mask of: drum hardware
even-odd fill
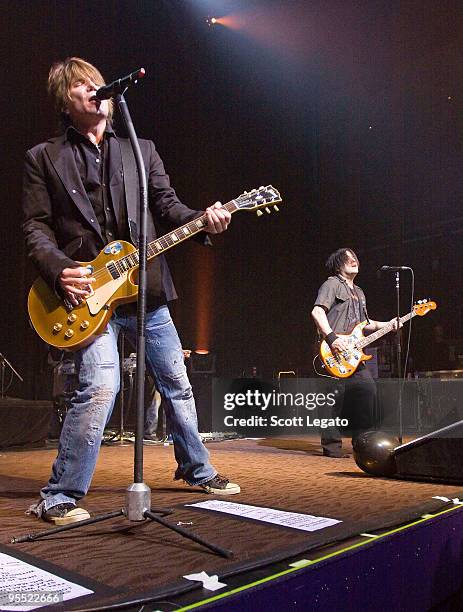
[[[1,352],[0,354],[0,397],[4,398],[6,393],[11,385],[15,375],[21,382],[25,382],[23,379],[10,362]],[[5,375],[7,365],[11,371],[11,375],[10,380],[6,389],[5,388]]]
[[[123,358],[122,363],[122,372],[126,372],[130,375],[133,375],[136,371],[136,353],[132,353],[128,356],[130,357]]]
[[[119,345],[121,381],[119,397],[120,417],[120,424],[119,431],[104,437],[103,443],[107,445],[127,446],[134,443],[135,439],[134,432],[125,430],[125,411],[126,405],[125,398],[124,373],[127,372],[129,379],[129,395],[127,403],[129,410],[132,404],[134,391],[134,376],[136,369],[136,354],[132,352],[128,358],[124,358],[125,342],[125,335],[121,330],[119,340]]]

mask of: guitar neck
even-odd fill
[[[392,330],[394,326],[394,322],[390,322],[379,330],[362,339],[356,343],[358,348],[362,348],[370,344],[388,333]],[[415,310],[403,316],[399,319],[402,324],[406,322],[416,315]]]
[[[150,242],[147,246],[147,259],[150,260],[182,242],[192,237],[207,227],[207,217],[204,213],[203,215]],[[118,272],[121,274],[129,270],[139,268],[139,249],[113,262]],[[239,208],[233,199],[223,205],[223,208],[232,213],[236,212]]]

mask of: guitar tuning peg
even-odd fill
[[[271,210],[267,207],[265,207],[265,211],[269,214],[271,214]]]
[[[245,194],[248,194],[248,192],[246,191],[242,192]]]
[[[259,217],[263,215],[263,213],[260,209],[256,211],[257,216]]]
[[[276,212],[279,212],[279,209],[277,205],[274,205],[273,207]]]
[[[259,189],[260,190],[264,190],[265,189],[264,186],[260,186]]]

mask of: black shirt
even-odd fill
[[[352,290],[344,279],[340,276],[331,276],[324,282],[320,288],[314,305],[323,307],[326,312],[328,321],[332,330],[336,333],[345,334],[350,333],[357,323],[368,320],[365,294],[361,288],[355,285]]]
[[[76,165],[84,187],[102,231],[106,243],[119,239],[127,240],[129,235],[126,211],[125,207],[120,207],[120,218],[116,219],[108,182],[109,161],[112,148],[119,145],[111,127],[107,126],[102,139],[98,146],[89,139],[76,130],[73,126],[69,126],[66,131],[66,135],[72,146]]]

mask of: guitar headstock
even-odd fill
[[[435,302],[426,300],[419,300],[414,306],[414,310],[415,314],[419,316],[423,316],[427,314],[429,311],[434,310],[438,307],[437,306]]]
[[[237,207],[242,210],[257,211],[257,215],[263,215],[261,208],[264,208],[268,214],[272,213],[270,207],[272,207],[277,211],[279,210],[277,204],[282,202],[279,191],[271,185],[265,186],[267,187],[262,186],[249,192],[245,192],[238,197],[234,201]]]

